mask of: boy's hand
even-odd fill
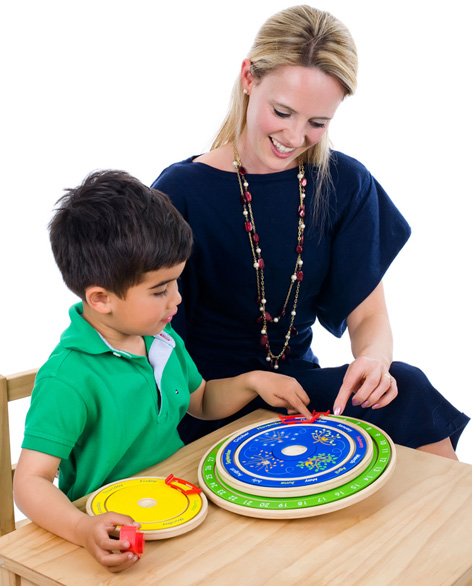
[[[299,413],[309,420],[313,414],[308,410],[307,406],[310,402],[308,395],[296,379],[292,377],[276,373],[261,371],[255,371],[250,374],[253,388],[265,402],[274,407],[282,407],[287,409],[289,413]]]
[[[98,562],[112,572],[118,572],[131,566],[139,559],[138,555],[131,552],[115,552],[128,549],[130,546],[129,542],[117,540],[110,537],[110,533],[115,530],[117,526],[128,525],[134,525],[140,527],[139,523],[135,523],[132,518],[126,515],[110,512],[92,517],[87,516],[81,519],[76,528],[78,537],[81,543]]]

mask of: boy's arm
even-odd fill
[[[297,412],[310,419],[311,414],[306,407],[310,401],[308,396],[297,380],[291,377],[275,373],[262,371],[252,371],[232,378],[203,381],[199,388],[191,394],[188,412],[193,416],[200,419],[222,419],[235,413],[259,395],[268,404],[275,407],[287,408],[291,412]]]
[[[137,561],[138,557],[130,552],[111,553],[115,551],[129,548],[128,542],[111,539],[109,533],[115,529],[117,525],[132,525],[134,520],[130,517],[116,513],[108,513],[92,517],[82,512],[74,506],[64,493],[59,490],[53,483],[60,462],[59,458],[33,450],[23,449],[14,476],[14,495],[17,506],[27,517],[40,526],[71,542],[86,548],[97,561],[113,572],[123,570]]]

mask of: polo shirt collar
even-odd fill
[[[90,354],[101,354],[113,351],[104,341],[97,331],[83,318],[83,303],[79,302],[69,308],[69,315],[71,322],[69,326],[63,333],[61,337],[61,342],[64,347],[72,350],[76,350]]]
[[[66,348],[90,354],[103,354],[109,352],[121,357],[132,358],[138,358],[127,352],[113,348],[101,335],[100,333],[83,318],[83,302],[79,302],[69,308],[69,315],[71,322],[69,326],[61,336],[61,344]],[[168,344],[175,345],[174,340],[168,335],[163,332],[155,338],[161,338]],[[148,353],[155,337],[149,336],[144,336],[145,343],[148,351]]]

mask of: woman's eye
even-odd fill
[[[317,122],[315,121],[310,122],[310,123],[313,128],[322,129],[320,128],[325,128],[326,124],[326,123]]]
[[[274,114],[279,117],[282,118],[287,118],[291,115],[289,113],[285,113],[278,110],[274,108]]]

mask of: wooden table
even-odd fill
[[[472,466],[397,446],[397,467],[387,484],[367,499],[348,508],[321,516],[292,520],[263,520],[241,516],[222,509],[210,503],[207,520],[190,533],[163,541],[147,542],[143,557],[136,565],[118,574],[112,574],[102,567],[83,549],[39,528],[31,523],[0,539],[1,586],[62,585],[72,586],[131,585],[147,586],[167,583],[172,586],[188,586],[200,584],[220,586],[301,585],[363,585],[472,585]],[[196,483],[198,465],[203,454],[221,438],[247,425],[273,417],[273,413],[259,410],[232,424],[187,446],[163,462],[145,471],[141,475],[166,476],[170,473]],[[84,508],[85,498],[76,504]]]

